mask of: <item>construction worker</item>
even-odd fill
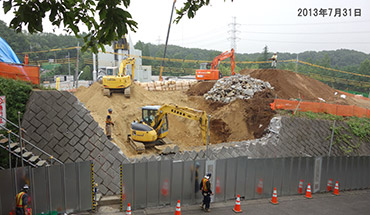
[[[271,66],[272,68],[276,68],[277,62],[277,53],[274,53],[272,57],[269,59],[273,61],[272,62]]]
[[[200,189],[202,192],[203,198],[203,202],[201,206],[204,210],[206,212],[210,212],[210,203],[211,199],[210,196],[214,194],[213,193],[211,190],[211,184],[209,180],[211,177],[211,173],[208,173],[202,180],[200,184]]]
[[[27,208],[28,206],[28,195],[27,195],[29,188],[29,187],[26,183],[22,189],[21,192],[16,195],[16,215],[30,215],[30,214]]]
[[[105,126],[106,131],[106,135],[109,140],[112,140],[111,134],[112,132],[112,126],[114,126],[114,124],[112,120],[112,110],[110,107],[108,110],[108,114],[106,118],[106,128]]]

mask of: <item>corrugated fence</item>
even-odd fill
[[[122,164],[122,186],[123,208],[125,209],[129,202],[135,209],[153,206],[170,205],[176,205],[178,199],[183,204],[191,204],[200,203],[202,198],[199,188],[200,181],[207,171],[213,173],[211,179],[212,189],[215,194],[212,198],[217,202],[234,199],[237,194],[246,199],[271,198],[273,187],[277,188],[278,196],[298,194],[299,181],[303,180],[304,190],[310,182],[313,192],[326,192],[328,179],[333,179],[333,189],[336,180],[338,181],[340,190],[364,189],[370,187],[370,157],[297,157],[285,158],[251,159],[242,157],[214,160],[191,160],[187,161],[177,160],[165,160],[126,164]]]

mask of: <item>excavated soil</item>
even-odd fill
[[[210,143],[215,144],[225,142],[239,141],[258,138],[262,136],[265,129],[268,125],[275,113],[271,110],[269,105],[275,97],[286,99],[293,99],[301,97],[305,100],[317,101],[319,97],[331,102],[346,104],[353,104],[369,108],[370,102],[353,98],[343,99],[339,99],[334,96],[335,90],[324,84],[308,77],[288,71],[269,69],[265,70],[249,70],[241,71],[241,74],[248,74],[255,78],[270,82],[275,90],[256,93],[252,99],[246,100],[236,100],[228,104],[207,101],[203,98],[203,94],[209,91],[213,86],[215,82],[200,82],[194,85],[186,92],[180,91],[148,91],[138,85],[134,85],[131,90],[131,98],[125,98],[123,94],[116,93],[110,98],[103,96],[103,88],[101,84],[95,83],[89,87],[80,87],[75,94],[78,99],[84,104],[94,118],[103,129],[105,126],[105,119],[108,108],[113,108],[113,114],[112,118],[115,123],[113,130],[113,142],[117,144],[128,157],[136,156],[136,153],[131,147],[127,141],[127,135],[130,131],[130,123],[141,118],[141,107],[147,105],[175,104],[201,110],[205,110],[211,116],[210,125]],[[201,134],[198,122],[175,116],[169,114],[169,133],[168,138],[178,145],[182,151],[204,148],[202,141]],[[152,154],[157,152],[152,148],[146,150],[145,154]]]

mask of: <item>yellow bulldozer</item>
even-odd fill
[[[125,58],[127,59],[123,59],[120,65],[119,71],[118,75],[111,75],[103,76],[103,78],[102,83],[104,88],[103,92],[104,96],[106,96],[110,97],[111,96],[113,92],[120,92],[124,93],[125,97],[129,98],[130,96],[130,87],[133,83],[133,80],[135,76],[135,58]],[[132,65],[132,70],[131,74],[127,74],[127,65]]]
[[[128,136],[128,140],[136,152],[140,154],[145,151],[145,147],[158,146],[156,149],[163,150],[157,145],[162,145],[179,148],[174,144],[166,137],[168,134],[168,123],[167,114],[172,114],[181,117],[193,120],[199,121],[200,126],[202,134],[202,140],[205,146],[207,142],[208,131],[209,125],[208,121],[208,117],[205,111],[198,110],[186,107],[182,107],[175,105],[151,105],[142,107],[142,119],[131,123],[130,133]]]

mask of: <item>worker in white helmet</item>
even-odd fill
[[[272,68],[276,68],[277,62],[277,53],[272,54],[274,55],[268,60],[272,60],[271,68],[272,66]]]

